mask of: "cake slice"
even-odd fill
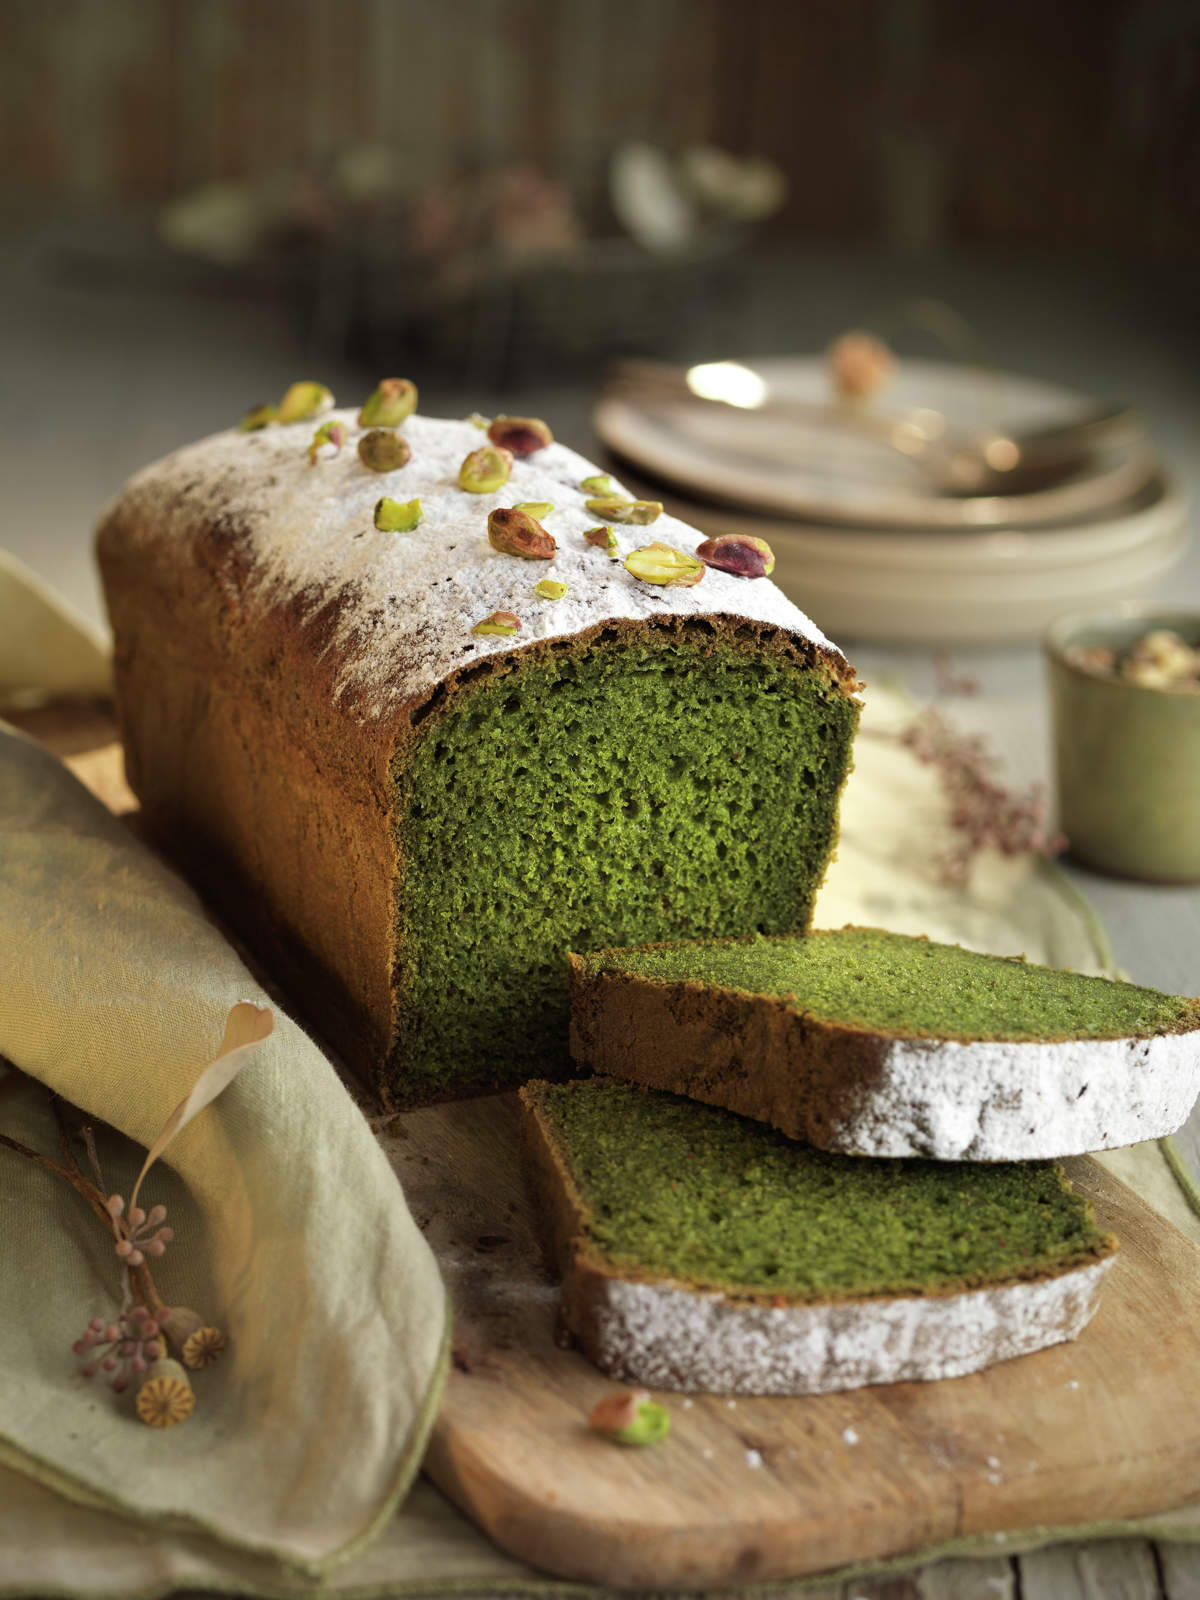
[[[590,1359],[612,1377],[662,1388],[749,1394],[817,1394],[869,1384],[957,1376],[1076,1336],[1089,1321],[1116,1247],[1054,1163],[967,1165],[912,1160],[862,1161],[813,1150],[753,1121],[668,1094],[594,1079],[570,1084],[530,1083],[521,1092],[527,1166],[562,1286],[563,1319]]]
[[[1185,1121],[1200,1088],[1200,1002],[1124,983],[1057,970],[874,929],[850,927],[807,935],[651,945],[571,956],[572,1053],[579,1066],[725,1107],[828,1150],[860,1155],[982,1161],[1048,1158],[1110,1148],[1168,1134]]]

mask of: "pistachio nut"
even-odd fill
[[[512,636],[521,626],[519,619],[513,613],[505,611],[495,611],[474,625],[470,632],[481,635]]]
[[[346,427],[342,422],[333,420],[321,424],[315,431],[307,453],[310,465],[315,465],[320,458],[321,447],[331,444],[339,455],[346,439]]]
[[[666,1408],[652,1401],[646,1389],[618,1391],[598,1402],[589,1415],[589,1426],[615,1442],[627,1445],[643,1446],[655,1443],[667,1435],[670,1428],[670,1417]]]
[[[374,514],[374,525],[377,530],[387,532],[405,532],[412,531],[421,523],[423,516],[422,505],[419,497],[403,503],[389,497],[383,497],[376,504]]]
[[[523,512],[539,520],[551,514],[555,510],[552,502],[518,502],[514,508]]]
[[[593,495],[600,496],[611,496],[613,492],[612,478],[605,474],[597,474],[581,480],[580,487]]]
[[[268,424],[278,419],[279,412],[277,407],[272,404],[261,404],[251,408],[242,418],[238,425],[239,431],[251,432],[265,428]]]
[[[508,450],[488,444],[470,452],[459,467],[458,486],[469,493],[481,494],[494,492],[503,486],[510,476],[514,457]]]
[[[399,378],[388,378],[380,382],[359,411],[357,420],[360,427],[379,426],[393,428],[400,426],[415,411],[418,398],[417,388],[410,380]]]
[[[553,435],[546,423],[536,418],[497,416],[487,429],[488,437],[494,444],[508,450],[514,455],[525,457],[553,443]]]
[[[530,559],[549,560],[555,555],[557,547],[555,539],[529,514],[516,508],[499,508],[488,515],[488,538],[492,547],[505,553]]]
[[[619,546],[617,538],[612,528],[607,525],[601,525],[585,531],[584,536],[585,542],[598,548],[606,550],[612,559],[619,559]]]
[[[632,551],[625,559],[624,565],[633,576],[645,582],[663,586],[694,586],[702,580],[705,570],[704,563],[696,557],[666,544],[656,542]]]
[[[762,539],[746,535],[723,535],[703,541],[694,552],[705,565],[743,578],[758,578],[767,576],[774,570],[775,560],[771,547]]]
[[[357,451],[360,461],[371,470],[380,473],[397,470],[405,465],[411,457],[411,449],[406,439],[389,428],[372,428],[358,439]]]
[[[306,420],[333,406],[335,397],[327,387],[315,381],[307,380],[293,383],[285,393],[278,407],[278,421],[283,424]]]
[[[535,584],[535,593],[544,600],[556,601],[564,597],[568,591],[568,586],[560,581],[549,579],[544,579]]]
[[[608,521],[627,524],[646,525],[652,523],[661,515],[664,506],[659,502],[634,500],[626,497],[614,496],[588,498],[585,503],[588,511]]]

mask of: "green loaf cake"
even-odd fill
[[[909,1160],[864,1161],[813,1150],[753,1121],[665,1093],[594,1079],[570,1084],[531,1083],[522,1090],[524,1148],[550,1255],[562,1278],[562,1317],[588,1357],[612,1377],[659,1387],[748,1394],[818,1393],[870,1384],[956,1376],[1076,1336],[1091,1316],[1116,1247],[1053,1163],[1009,1163],[980,1166]]]
[[[568,1070],[565,951],[619,943],[804,929],[835,837],[837,805],[856,719],[855,676],[843,656],[766,578],[737,576],[694,559],[701,535],[666,515],[643,527],[655,508],[621,504],[619,485],[583,484],[596,469],[535,426],[503,419],[512,451],[498,488],[460,469],[489,439],[474,423],[412,415],[402,425],[410,459],[381,473],[364,463],[404,457],[394,438],[383,456],[351,411],[325,411],[302,422],[223,432],[153,465],[133,479],[102,519],[97,548],[114,634],[119,711],[130,780],[150,826],[330,1044],[395,1106],[453,1096]],[[690,581],[667,584],[637,578],[621,558],[652,542],[661,546],[643,572]]]
[[[828,1150],[875,1156],[983,1161],[1048,1158],[1123,1145],[1168,1133],[1184,1122],[1200,1088],[1200,1001],[874,929],[851,927],[802,935],[660,944],[571,956],[571,1051],[580,1066],[726,1107]]]

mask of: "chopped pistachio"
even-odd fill
[[[261,404],[251,408],[243,417],[238,425],[239,430],[247,432],[263,429],[270,423],[278,419],[279,412],[277,407],[272,404]]]
[[[564,597],[568,591],[568,586],[562,582],[550,579],[544,579],[535,584],[535,592],[539,597],[551,601],[556,601]]]
[[[386,532],[404,532],[413,531],[422,521],[423,514],[421,502],[419,497],[403,503],[388,497],[383,497],[376,504],[374,514],[374,525],[378,530]]]
[[[476,411],[471,413],[467,419],[473,426],[485,432],[490,425],[491,419]]]
[[[495,492],[508,480],[512,469],[513,457],[510,451],[491,445],[487,445],[469,453],[460,466],[458,477],[459,487],[470,493],[481,494]]]
[[[328,388],[316,381],[298,381],[289,387],[278,406],[278,422],[285,424],[307,420],[319,413],[332,407],[334,403],[334,396]]]
[[[606,550],[611,559],[619,559],[619,544],[613,529],[607,525],[601,525],[585,531],[584,540],[590,545]]]
[[[555,555],[557,547],[555,540],[534,517],[516,507],[495,509],[488,517],[488,535],[490,544],[499,551],[529,559],[550,559]]]
[[[628,524],[644,525],[652,523],[661,515],[664,506],[659,502],[634,500],[626,497],[614,496],[588,498],[585,504],[590,513],[603,517],[607,521]]]
[[[638,1389],[617,1392],[606,1397],[595,1405],[589,1417],[589,1427],[615,1442],[626,1445],[642,1446],[653,1444],[666,1436],[670,1428],[670,1417],[666,1408],[652,1401],[647,1390]]]
[[[387,472],[397,470],[407,463],[411,455],[410,445],[401,435],[388,428],[374,428],[363,434],[358,441],[357,450],[359,458],[366,467],[375,472]]]
[[[505,611],[496,611],[475,624],[470,632],[482,635],[511,636],[520,628],[521,624],[515,614]]]
[[[645,582],[666,586],[694,586],[702,580],[705,572],[705,564],[696,557],[669,545],[657,542],[631,552],[623,564],[632,575]]]
[[[315,431],[307,453],[310,465],[315,465],[320,457],[321,448],[325,445],[332,445],[336,453],[340,453],[346,438],[346,429],[344,424],[335,420],[323,423]]]
[[[776,563],[773,553],[767,542],[759,538],[746,535],[725,535],[703,541],[697,548],[696,555],[708,566],[744,578],[767,577],[773,570]]]
[[[518,456],[528,456],[553,443],[553,435],[546,423],[536,418],[498,416],[488,427],[488,437],[495,444]]]
[[[393,428],[400,426],[415,410],[418,397],[417,387],[409,380],[400,378],[389,378],[381,381],[360,410],[358,417],[358,425],[363,427],[378,426]]]
[[[513,508],[524,512],[539,520],[551,514],[555,509],[552,502],[520,502]]]
[[[609,497],[613,494],[613,488],[611,476],[604,474],[597,474],[581,480],[580,487],[593,495]]]

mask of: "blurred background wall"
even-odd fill
[[[144,211],[211,180],[243,180],[286,171],[319,175],[347,151],[381,145],[396,154],[410,190],[520,160],[565,183],[589,223],[604,216],[606,162],[616,141],[641,138],[672,149],[699,142],[776,161],[788,179],[787,199],[770,224],[774,232],[923,251],[954,245],[1105,253],[1127,259],[1200,257],[1200,7],[1192,0],[821,0],[3,0],[0,13],[0,208],[11,217],[81,209]]]

